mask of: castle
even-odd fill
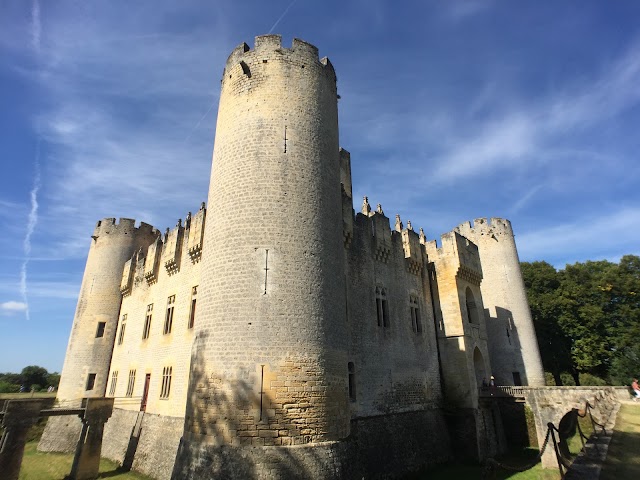
[[[253,50],[243,43],[229,55],[223,74],[208,202],[164,234],[144,222],[136,227],[134,220],[106,218],[98,222],[93,233],[57,398],[64,405],[92,396],[115,396],[115,411],[105,427],[103,455],[158,478],[355,478],[383,476],[444,462],[460,454],[479,459],[501,450],[500,413],[479,401],[479,387],[493,375],[498,385],[544,385],[542,368],[510,221],[495,218],[462,224],[441,237],[440,246],[397,216],[392,227],[380,204],[372,208],[366,196],[359,212],[354,214],[349,152],[339,147],[336,75],[332,64],[310,44],[294,38],[291,48],[282,47],[280,35],[257,36]],[[80,431],[79,419],[52,416],[38,448],[47,451],[73,450]]]

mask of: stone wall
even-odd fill
[[[216,478],[220,476],[230,479],[276,479],[283,480],[304,478],[325,479],[336,479],[387,478],[396,477],[404,473],[434,466],[452,458],[446,424],[440,410],[433,410],[355,419],[351,423],[351,435],[343,441],[284,447],[237,447],[207,445],[199,442],[192,444],[185,439],[181,443],[173,475],[174,479],[191,478]]]
[[[116,405],[122,409],[139,410],[145,387],[145,377],[149,375],[149,386],[145,412],[173,417],[184,417],[190,367],[191,350],[194,336],[194,326],[190,324],[194,299],[195,303],[194,325],[198,323],[198,291],[200,280],[200,262],[201,242],[195,257],[193,237],[199,225],[195,220],[204,221],[205,210],[201,209],[192,220],[191,214],[183,226],[182,221],[145,249],[146,256],[139,257],[132,267],[131,286],[122,299],[117,335],[115,339],[106,394],[118,398]],[[130,372],[135,372],[133,390],[127,396]],[[165,332],[168,309],[172,309],[170,331]],[[171,368],[170,385],[168,378],[162,379],[167,368]],[[145,327],[148,317],[150,321],[146,332]],[[165,392],[161,391],[165,382]]]
[[[110,420],[105,426],[102,455],[122,465],[128,463],[130,467],[151,477],[158,480],[167,480],[171,477],[177,452],[184,426],[184,419],[179,417],[163,416],[144,413],[139,431],[135,430],[139,412],[115,408]]]
[[[374,216],[356,215],[353,240],[347,252],[347,289],[348,295],[349,361],[353,363],[355,387],[350,403],[352,418],[362,417],[432,408],[441,402],[437,349],[428,276],[422,260],[418,269],[409,270],[400,232],[390,230],[389,219],[378,213]],[[377,244],[383,228],[389,236],[388,252],[381,256]],[[379,321],[377,302],[382,295],[386,304],[387,324]],[[372,225],[375,221],[378,227],[377,236],[372,236]],[[417,318],[412,317],[412,307],[417,310]]]

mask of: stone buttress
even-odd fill
[[[232,51],[223,74],[205,231],[199,313],[193,350],[184,434],[173,478],[334,478],[342,475],[335,451],[349,434],[344,271],[342,205],[335,70],[327,59],[319,60],[316,47],[294,38],[292,48],[282,48],[280,35],[257,36],[254,50],[243,44]]]

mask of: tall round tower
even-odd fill
[[[489,222],[485,218],[475,219],[472,227],[468,222],[454,229],[478,245],[483,275],[481,290],[485,311],[492,374],[496,377],[496,382],[503,385],[519,384],[533,386],[545,386],[544,374],[535,331],[520,267],[520,263],[510,221],[500,218],[491,218]]]
[[[140,247],[145,249],[159,233],[150,226],[143,223],[136,229],[134,219],[121,218],[118,224],[114,218],[107,218],[98,222],[93,233],[76,310],[57,394],[57,401],[67,404],[78,402],[85,397],[99,397],[105,395],[110,362],[119,319],[123,270],[125,264]],[[46,450],[65,450],[74,447],[81,424],[63,417],[50,418],[39,448]],[[61,440],[68,437],[67,442]]]
[[[344,273],[336,78],[332,65],[326,58],[319,61],[317,48],[296,38],[291,48],[282,48],[280,35],[256,36],[254,50],[243,43],[230,54],[223,74],[209,195],[196,335],[192,357],[190,390],[183,444],[182,475],[192,475],[197,468],[217,468],[225,478],[252,478],[268,471],[292,469],[264,456],[267,449],[244,449],[240,447],[306,445],[311,448],[290,449],[288,455],[302,455],[305,450],[317,456],[320,449],[349,434]],[[204,444],[217,445],[210,454],[226,451],[224,461],[204,467],[200,458],[195,466],[188,459]],[[238,454],[239,464],[230,467],[232,456],[226,446]]]

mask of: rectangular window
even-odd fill
[[[115,393],[117,383],[118,371],[113,371],[111,377],[111,382],[109,392],[110,397],[115,395]]]
[[[163,334],[167,334],[171,333],[173,317],[174,312],[175,300],[175,295],[173,295],[168,297],[167,303],[167,307],[164,326]]]
[[[164,367],[163,370],[161,390],[160,397],[162,399],[166,399],[169,397],[171,385],[172,375],[172,367]]]
[[[153,309],[153,304],[152,304],[147,305],[147,306],[142,338],[145,339],[149,338],[150,333],[150,329],[152,317]]]
[[[93,389],[95,385],[96,374],[94,373],[89,373],[87,380],[86,386],[85,390],[93,390]]]
[[[120,345],[123,343],[125,332],[127,316],[127,314],[123,314],[121,319],[121,323],[120,330],[118,338],[118,345]]]
[[[104,336],[105,329],[106,325],[106,322],[99,322],[97,326],[96,334],[96,338],[100,338]]]
[[[197,297],[197,292],[198,286],[194,286],[193,288],[192,286],[192,297],[190,309],[188,327],[189,329],[193,328],[195,320],[196,309]]]
[[[388,302],[387,304],[386,290],[382,287],[376,287],[376,304],[377,322],[378,326],[381,326],[387,328],[390,326],[389,317]]]
[[[130,398],[133,394],[133,392],[135,384],[136,370],[130,370],[129,373],[128,383],[127,387],[126,396]]]
[[[419,310],[418,298],[414,296],[410,296],[410,312],[412,324],[413,331],[418,334],[422,334],[422,328]]]

